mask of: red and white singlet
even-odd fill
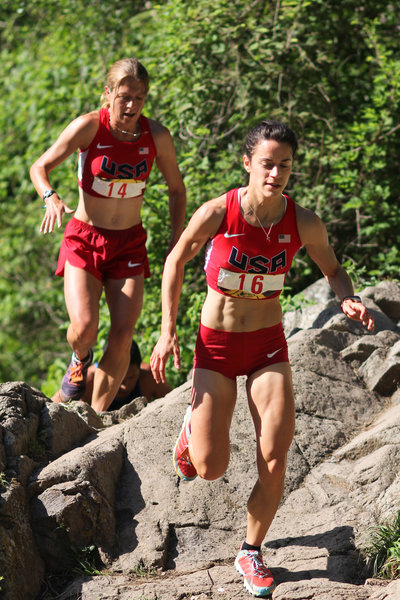
[[[113,136],[110,130],[108,108],[101,108],[99,112],[99,125],[97,133],[88,148],[79,152],[78,169],[78,183],[83,190],[94,197],[129,198],[142,195],[156,155],[156,149],[147,118],[141,115],[139,119],[141,134],[136,140],[126,142],[118,140]]]
[[[263,229],[247,223],[240,211],[240,189],[232,189],[227,194],[225,214],[217,233],[209,241],[206,249],[205,268],[207,283],[210,287],[222,294],[237,298],[268,299],[279,296],[284,286],[285,279],[296,253],[302,245],[297,226],[295,204],[292,199],[285,195],[287,207],[283,218],[268,232],[269,242]]]

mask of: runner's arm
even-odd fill
[[[152,131],[157,151],[156,162],[158,168],[164,177],[168,186],[169,202],[169,208],[171,224],[171,236],[167,252],[169,253],[178,240],[184,228],[186,204],[186,192],[182,176],[177,163],[176,152],[173,140],[167,128],[154,121],[152,123]]]
[[[298,219],[299,229],[302,241],[310,257],[318,266],[332,289],[341,301],[341,307],[345,315],[352,320],[360,321],[369,331],[373,331],[374,327],[374,319],[362,302],[355,301],[350,299],[343,299],[354,295],[354,290],[352,281],[347,272],[339,263],[332,247],[329,242],[327,231],[325,226],[319,217],[310,211],[303,209],[303,214],[302,218]]]
[[[223,218],[225,202],[224,196],[204,204],[195,212],[188,225],[175,246],[167,257],[164,268],[161,293],[162,301],[162,312],[161,335],[152,353],[150,362],[153,375],[157,383],[166,382],[165,371],[166,363],[170,355],[174,354],[174,364],[176,368],[180,369],[180,353],[176,330],[176,323],[179,301],[183,283],[185,264],[197,254],[211,236],[215,234]]]
[[[52,189],[49,178],[50,173],[56,166],[60,164],[70,155],[79,148],[84,148],[88,146],[93,138],[96,132],[98,124],[98,118],[97,113],[90,113],[77,118],[71,122],[62,132],[54,144],[37,159],[30,169],[30,175],[34,186],[41,199],[46,190]],[[41,224],[40,231],[44,233],[48,233],[52,232],[56,222],[59,228],[62,223],[62,216],[64,213],[73,213],[73,209],[69,208],[61,199],[57,192],[49,197],[45,202],[46,208],[46,212]]]

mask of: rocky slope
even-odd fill
[[[180,482],[172,469],[172,450],[190,394],[190,382],[146,406],[142,398],[102,419],[83,403],[55,404],[24,383],[15,382],[0,384],[0,470],[4,475],[0,503],[0,569],[4,597],[8,600],[75,600],[115,600],[243,599],[250,598],[232,564],[245,531],[245,502],[255,479],[255,440],[246,402],[244,378],[240,378],[231,438],[231,462],[225,476],[214,482]],[[367,580],[360,554],[371,526],[398,513],[400,492],[400,393],[398,387],[400,372],[400,285],[388,281],[360,293],[377,320],[373,336],[343,316],[323,280],[304,292],[310,303],[305,308],[285,315],[284,323],[289,345],[296,396],[297,421],[295,438],[290,451],[285,495],[262,549],[267,563],[274,572],[278,584],[273,600],[399,600],[400,580],[390,583]],[[96,548],[104,566],[100,576],[81,576],[59,588],[66,572]]]

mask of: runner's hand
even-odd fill
[[[46,202],[46,212],[41,224],[40,228],[40,232],[45,234],[50,233],[53,231],[56,222],[59,229],[61,227],[63,214],[65,213],[69,214],[74,212],[74,209],[69,208],[61,199],[57,194],[54,194],[48,198]]]
[[[361,321],[363,326],[367,328],[368,331],[374,331],[374,319],[365,306],[360,302],[349,299],[345,299],[341,304],[341,308],[344,314],[349,318],[356,321]]]
[[[162,334],[153,350],[150,360],[150,363],[153,376],[157,383],[166,383],[165,369],[168,358],[173,354],[174,358],[174,364],[175,368],[180,369],[180,350],[178,341],[176,335]]]

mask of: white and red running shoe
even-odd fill
[[[185,481],[191,481],[197,476],[197,472],[190,459],[188,446],[191,433],[190,428],[191,406],[188,406],[184,419],[182,427],[174,448],[173,457],[174,468],[179,477]]]

